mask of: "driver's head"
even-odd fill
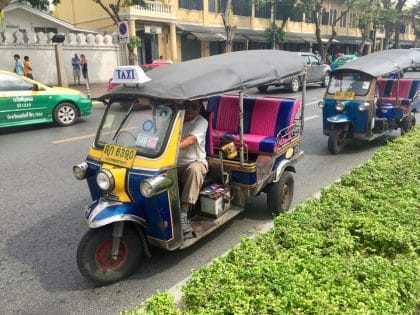
[[[192,120],[199,115],[201,108],[201,101],[199,100],[196,100],[192,101],[186,101],[185,104],[185,117],[184,121],[187,122],[191,121]]]

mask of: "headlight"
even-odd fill
[[[337,111],[341,111],[339,112],[343,111],[345,106],[343,102],[337,102],[335,107]]]
[[[358,110],[361,111],[365,111],[368,107],[370,104],[371,103],[365,102],[363,103],[358,106]]]
[[[115,186],[115,183],[114,178],[112,174],[109,170],[104,169],[99,172],[98,173],[96,177],[96,182],[99,188],[104,191],[107,192],[109,192],[113,190]]]
[[[324,109],[325,104],[326,103],[322,100],[318,102],[318,107],[322,109],[323,107]]]
[[[77,165],[73,166],[73,174],[77,180],[82,180],[87,177],[86,176],[88,167],[88,164],[85,162],[83,162]]]
[[[140,183],[140,191],[144,197],[148,198],[161,193],[167,190],[172,186],[173,182],[173,180],[167,177],[163,176],[155,176],[157,177],[153,177],[146,179]]]

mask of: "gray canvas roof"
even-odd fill
[[[302,73],[305,69],[304,59],[296,54],[291,52],[275,50],[249,50],[222,54],[193,60],[157,68],[146,73],[152,80],[138,87],[129,87],[119,86],[110,93],[100,96],[102,100],[111,98],[116,99],[129,96],[136,97],[140,96],[161,99],[171,99],[176,100],[197,99],[232,91],[236,91],[261,85],[283,78]]]
[[[387,74],[411,67],[416,64],[420,66],[420,51],[407,49],[395,49],[393,50],[385,50],[361,57],[342,66],[335,70],[336,71],[355,70],[363,72],[375,77]]]

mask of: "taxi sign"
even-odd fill
[[[143,84],[151,80],[144,72],[141,67],[137,66],[120,66],[115,69],[112,80],[112,83],[121,84],[135,84],[133,85],[139,84]]]
[[[353,100],[355,95],[355,92],[339,91],[338,91],[334,93],[334,98],[338,100]]]

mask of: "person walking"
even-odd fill
[[[81,58],[80,63],[81,68],[83,77],[87,82],[89,82],[88,71],[88,62],[85,55],[83,54],[81,54],[80,57]]]
[[[22,61],[20,59],[20,55],[16,54],[14,55],[15,65],[14,70],[13,72],[19,75],[23,76],[24,74],[24,67]]]
[[[29,56],[24,56],[24,60],[23,64],[24,70],[24,75],[29,78],[33,80],[33,77],[31,65],[29,58]]]
[[[74,56],[72,59],[73,76],[74,78],[74,85],[76,85],[76,80],[79,86],[80,84],[80,63],[81,61],[79,57],[78,58],[78,54],[74,54]]]

